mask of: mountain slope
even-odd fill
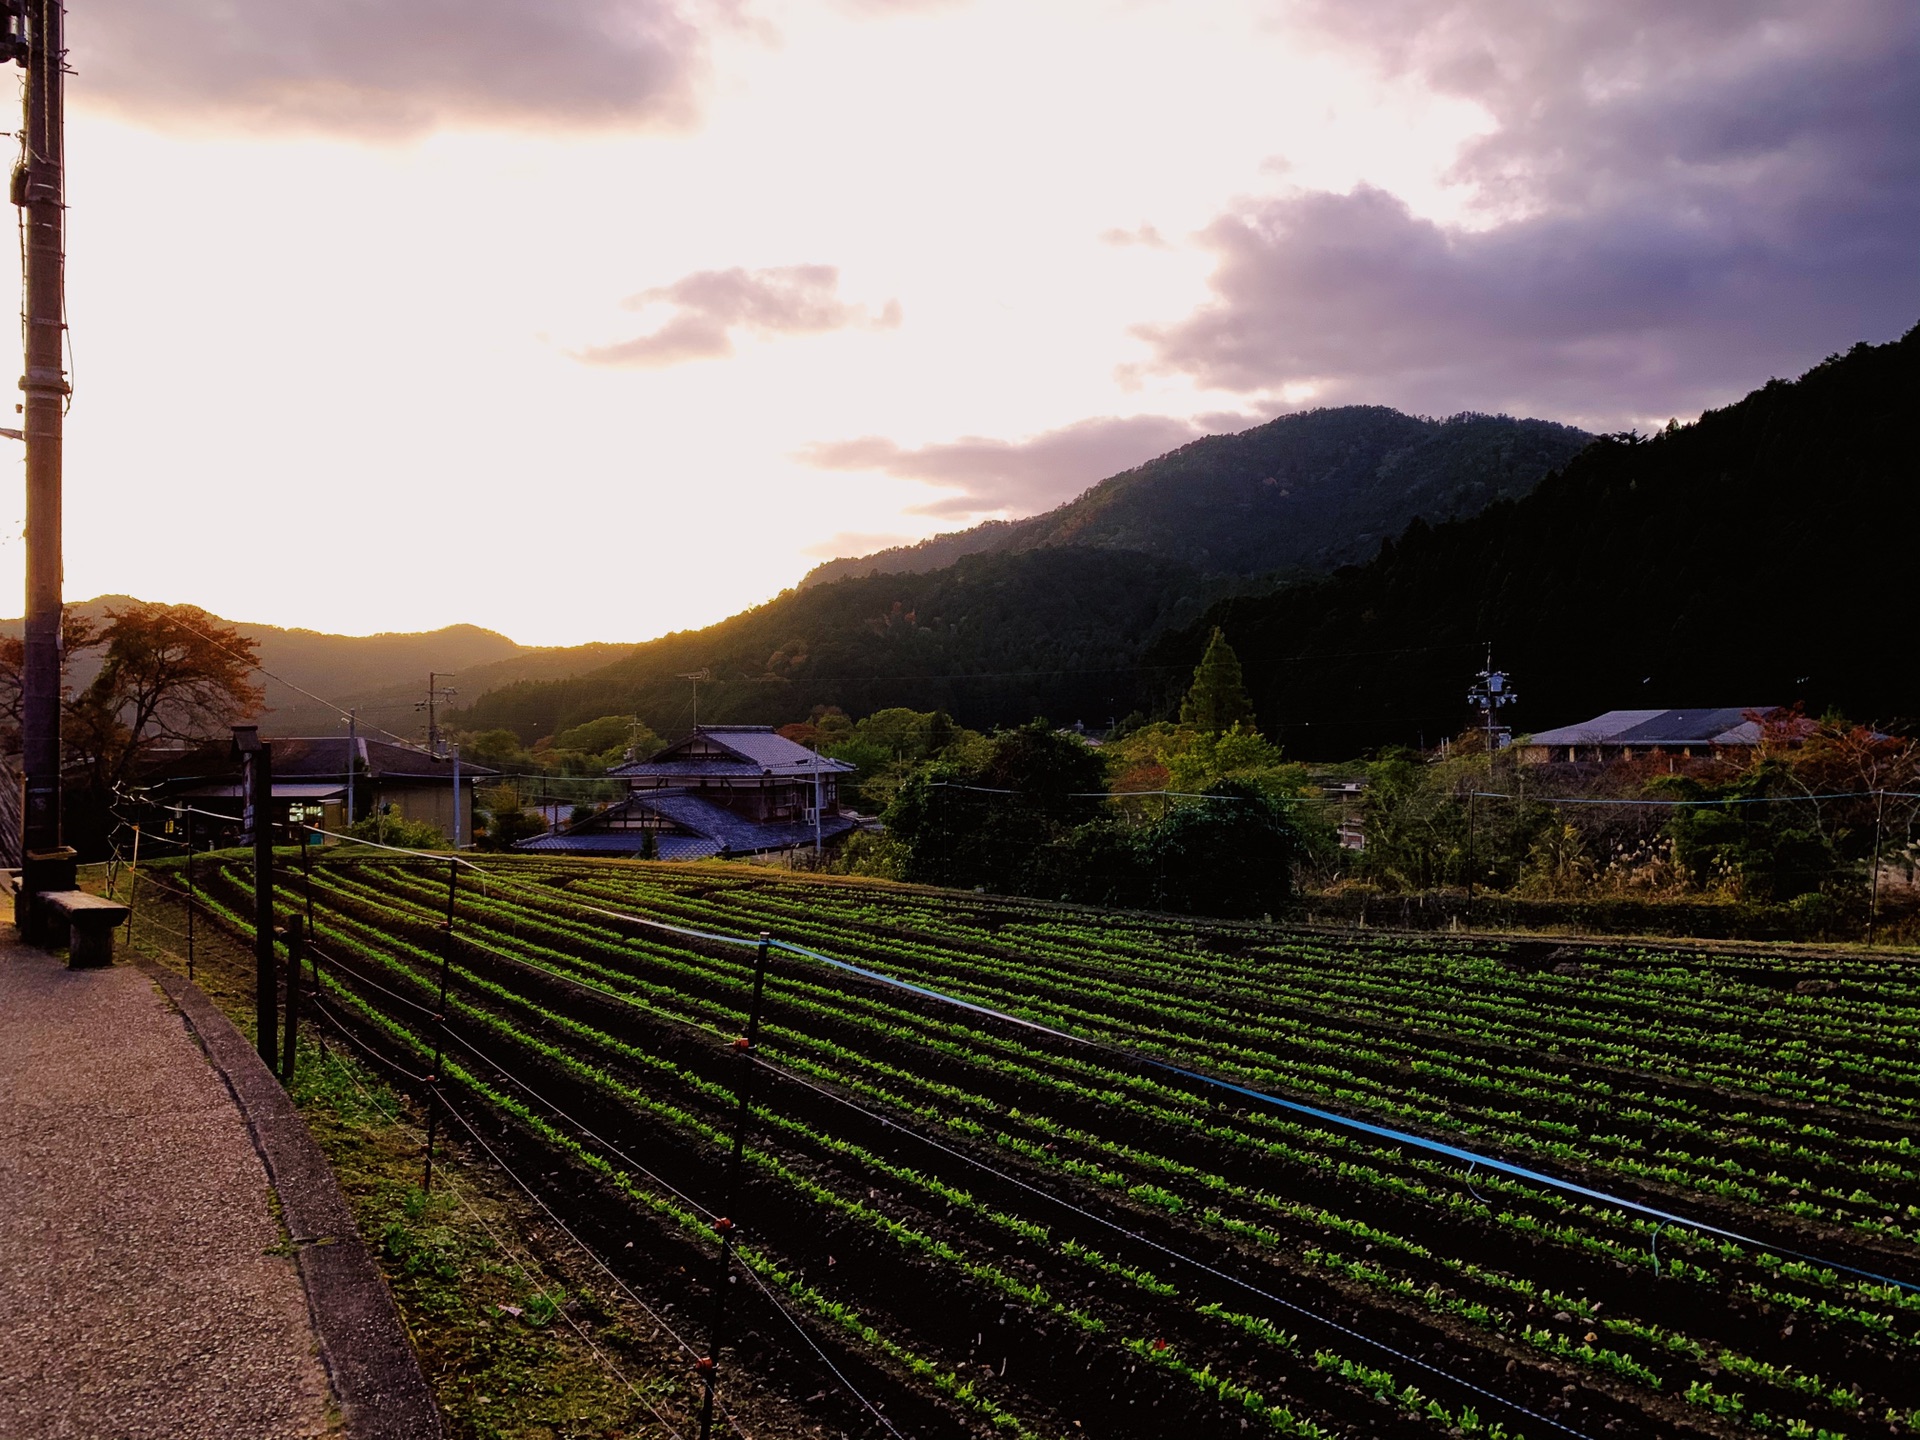
[[[1264,596],[1226,600],[1186,632],[1162,637],[1149,658],[1160,664],[1193,664],[1214,624],[1222,626],[1241,657],[1262,725],[1298,752],[1321,758],[1456,732],[1468,722],[1464,696],[1488,640],[1522,700],[1507,717],[1520,732],[1572,723],[1609,708],[1805,703],[1888,725],[1920,719],[1920,669],[1912,663],[1910,623],[1920,505],[1920,469],[1914,461],[1915,416],[1920,415],[1920,327],[1887,346],[1858,345],[1790,383],[1776,380],[1737,403],[1648,441],[1600,440],[1526,498],[1449,525],[1416,524],[1366,565]]]
[[[803,717],[816,705],[838,705],[855,714],[895,705],[946,710],[964,723],[982,725],[1046,714],[1060,721],[1100,724],[1137,706],[1156,675],[1138,670],[1138,649],[1153,633],[1192,621],[1221,590],[1189,569],[1133,552],[1068,549],[965,557],[955,565],[927,574],[879,575],[783,593],[770,602],[702,630],[672,634],[636,647],[620,661],[564,681],[514,684],[481,696],[457,718],[463,728],[510,727],[527,742],[588,719],[615,713],[635,714],[663,734],[683,733],[691,723],[693,686],[682,675],[707,670],[699,689],[699,717],[705,722],[772,723]]]
[[[1377,406],[1351,406],[1290,414],[1239,434],[1207,437],[1101,482],[1071,502],[1031,519],[987,524],[856,559],[831,560],[808,573],[802,588],[852,576],[934,570],[972,553],[1010,553],[1065,545],[1134,550],[1212,574],[1250,576],[1277,572],[1322,571],[1369,557],[1384,537],[1398,533],[1415,517],[1438,520],[1477,513],[1496,500],[1522,496],[1549,471],[1563,464],[1592,438],[1578,430],[1546,421],[1468,414],[1437,422]]]

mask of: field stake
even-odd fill
[[[1874,946],[1876,939],[1879,878],[1883,822],[1884,791],[1875,791],[1876,801],[1870,879],[1870,904],[1866,942],[1869,947]]]
[[[311,941],[314,935],[311,860],[312,838],[303,838],[302,854],[303,887],[305,907],[306,938]]]
[[[126,924],[126,943],[131,946],[134,934],[137,870],[141,831],[140,825],[136,824],[132,826],[133,834],[132,857],[129,873],[128,914]]]
[[[307,949],[299,915],[290,916],[284,932],[288,951],[284,1001],[284,1045],[282,1050],[280,1072],[283,1085],[291,1085],[295,1077],[298,1028],[300,1016],[300,996],[304,954]]]
[[[434,1019],[435,1045],[433,1063],[427,1079],[428,1118],[424,1164],[423,1191],[431,1193],[433,1157],[439,1108],[441,1066],[443,1062],[450,958],[452,949],[455,906],[457,895],[458,861],[450,861],[448,891],[439,980],[438,1000]]]
[[[195,977],[195,922],[196,898],[194,863],[194,817],[190,811],[186,818],[187,830],[187,851],[185,873],[187,894],[186,907],[186,925],[188,977],[191,982]]]
[[[724,1178],[720,1216],[715,1225],[720,1241],[711,1320],[709,1353],[696,1364],[703,1388],[700,1422],[700,1440],[711,1440],[717,1358],[722,1346],[727,1294],[730,1282],[732,1235],[736,1227],[732,1219],[751,1108],[753,1086],[759,1067],[754,1063],[770,943],[770,933],[762,931],[756,949],[754,981],[745,1034],[735,1045],[741,1069],[736,1083],[737,1105],[732,1146]]]
[[[1471,934],[1473,926],[1475,809],[1476,793],[1470,790],[1467,818],[1466,894],[1464,920],[1466,930]]]

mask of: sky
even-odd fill
[[[475,622],[534,645],[636,639],[711,622],[775,595],[820,560],[1044,508],[1185,441],[1320,404],[1381,403],[1424,414],[1506,411],[1610,430],[1682,421],[1858,342],[1894,339],[1920,318],[1920,8],[1905,0],[1051,0],[345,0],[70,0],[69,307],[75,391],[68,423],[66,591],[196,603],[230,618],[359,634]],[[19,486],[1,512],[0,585],[20,593]]]

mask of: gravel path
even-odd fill
[[[0,1436],[7,1440],[146,1440],[150,1437],[267,1440],[333,1434],[337,1418],[298,1271],[273,1206],[267,1175],[231,1094],[169,1002],[145,973],[126,965],[79,971],[10,939],[0,943]]]

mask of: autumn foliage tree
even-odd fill
[[[83,689],[63,696],[62,746],[71,815],[77,806],[96,819],[105,816],[111,797],[161,751],[195,746],[222,738],[230,725],[258,714],[264,703],[263,689],[250,678],[255,668],[256,642],[196,606],[136,602],[107,611],[106,623],[97,626],[69,608],[62,622],[67,666],[87,651],[101,651],[99,668]],[[23,642],[11,638],[0,643],[0,716],[11,748],[18,750]]]

